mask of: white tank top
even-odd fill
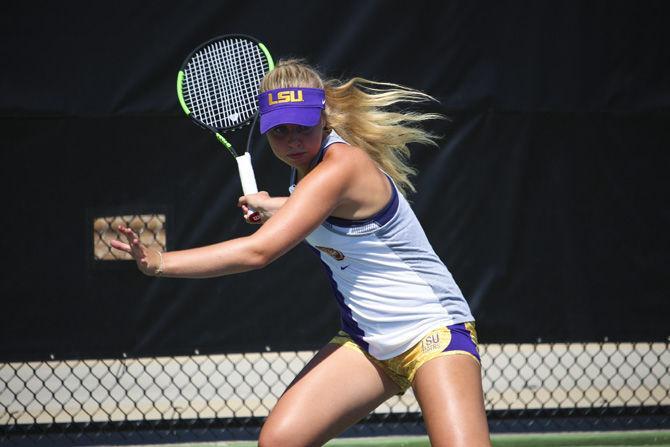
[[[419,341],[426,333],[435,328],[474,320],[467,303],[449,271],[433,250],[417,218],[407,202],[389,178],[393,191],[391,199],[384,209],[369,219],[355,221],[331,217],[307,237],[306,241],[320,258],[330,279],[334,294],[340,310],[342,330],[374,357],[381,360],[389,359],[406,351]],[[313,164],[320,162],[327,147],[336,142],[347,143],[333,131],[325,140]],[[292,171],[290,192],[294,189],[295,171]]]

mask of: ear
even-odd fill
[[[322,112],[321,119],[321,125],[325,134],[331,131],[332,129],[328,124],[326,116]]]

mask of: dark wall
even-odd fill
[[[330,76],[360,76],[409,85],[429,92],[441,102],[432,109],[450,116],[450,121],[432,123],[432,129],[444,135],[440,149],[416,147],[412,161],[421,170],[412,203],[434,247],[456,277],[474,311],[482,342],[625,340],[661,340],[669,335],[667,319],[670,309],[668,174],[670,79],[666,2],[585,2],[351,1],[328,5],[324,2],[129,2],[15,2],[6,6],[0,20],[0,148],[4,229],[0,238],[4,264],[0,286],[0,360],[24,359],[163,354],[251,350],[312,349],[327,341],[338,328],[338,315],[320,265],[308,250],[300,246],[265,270],[210,280],[149,279],[140,274],[131,262],[101,263],[92,260],[92,218],[104,215],[163,212],[168,215],[168,249],[188,248],[250,233],[235,205],[240,189],[234,164],[214,140],[182,116],[175,95],[176,71],[191,48],[216,35],[242,32],[262,39],[275,57],[303,56]],[[259,186],[277,195],[286,193],[287,173],[258,137],[253,153]]]

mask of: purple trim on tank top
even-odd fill
[[[317,249],[305,242],[306,245],[318,256],[330,282],[336,301],[340,310],[341,324],[341,329],[345,332],[362,348],[367,352],[369,348],[369,345],[363,338],[365,334],[356,321],[352,317],[351,309],[346,305],[345,300],[341,292],[338,290],[336,281],[334,280],[332,271],[328,265],[321,259],[321,252]]]
[[[330,216],[326,220],[329,224],[341,227],[348,228],[358,227],[367,225],[375,221],[380,227],[387,223],[395,214],[398,208],[399,202],[399,198],[397,190],[393,182],[389,176],[385,174],[391,186],[392,191],[392,195],[389,201],[384,208],[374,215],[368,218],[359,220],[352,220]],[[296,173],[297,175],[296,169],[292,167],[290,177],[290,184],[295,186]],[[321,151],[317,157],[317,161],[314,165],[321,161],[325,152],[330,145],[321,149]]]
[[[373,222],[377,223],[380,227],[387,223],[396,213],[399,203],[399,199],[397,191],[391,179],[387,177],[392,189],[392,196],[384,208],[369,218],[358,220],[350,220],[331,216],[326,219],[326,222],[336,226],[349,228],[363,226],[367,225]]]

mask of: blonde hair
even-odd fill
[[[326,127],[334,130],[349,143],[362,149],[373,159],[378,166],[392,178],[403,195],[416,190],[410,178],[418,172],[408,164],[410,153],[409,144],[416,143],[437,146],[435,135],[420,127],[424,121],[444,118],[444,116],[433,113],[424,113],[398,109],[401,105],[414,104],[436,100],[430,96],[422,92],[396,84],[373,81],[358,77],[343,81],[336,79],[324,79],[315,69],[298,59],[286,59],[278,62],[275,68],[264,77],[260,88],[261,92],[278,88],[301,87],[321,88],[325,90],[326,98],[325,119]]]

